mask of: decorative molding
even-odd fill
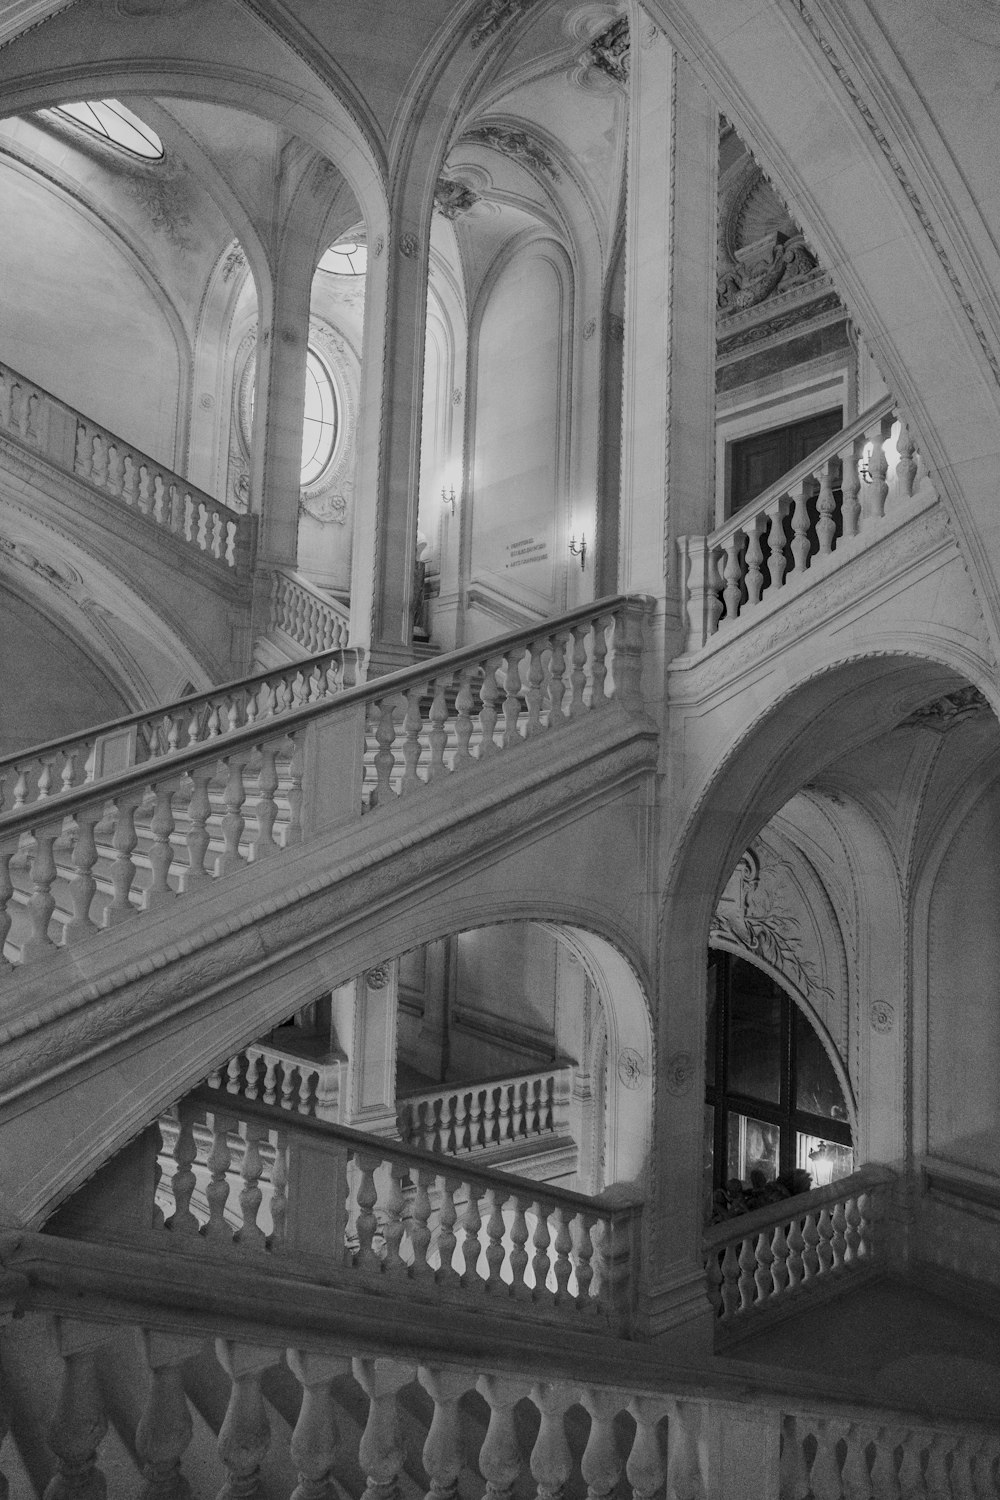
[[[434,192],[434,208],[451,222],[468,211],[479,202],[479,197],[468,184],[461,180],[439,177]]]
[[[546,175],[553,181],[559,181],[559,173],[550,154],[524,130],[498,125],[484,124],[465,132],[462,138],[464,142],[476,143],[497,151],[529,169]]]
[[[735,262],[720,274],[717,281],[717,305],[721,311],[745,311],[767,300],[778,290],[819,277],[823,273],[801,234],[788,235],[782,230],[774,230],[736,251]]]
[[[665,1085],[669,1093],[676,1096],[681,1096],[690,1092],[695,1074],[695,1061],[691,1052],[679,1051],[672,1054],[666,1061],[664,1072]]]
[[[639,1053],[632,1047],[625,1047],[619,1052],[616,1068],[618,1077],[623,1086],[630,1090],[637,1090],[641,1085],[644,1072],[643,1060]]]
[[[523,16],[535,4],[537,0],[486,0],[470,38],[470,47],[475,50],[490,38]]]
[[[888,1034],[893,1030],[895,1022],[895,1009],[891,1002],[884,1000],[877,1000],[871,1003],[870,1012],[870,1018],[872,1029],[881,1034]]]
[[[819,26],[804,0],[790,0],[791,4],[827,59],[889,165],[915,213],[960,302],[965,315],[996,381],[1000,385],[1000,362],[978,318],[972,301],[954,267],[929,215],[883,129],[832,45]]]
[[[760,959],[787,976],[803,994],[814,1000],[820,997],[833,998],[830,987],[822,984],[812,961],[803,955],[804,944],[798,920],[788,908],[786,892],[778,882],[779,873],[789,867],[783,862],[775,862],[762,874],[760,857],[752,848],[744,854],[737,867],[736,913],[729,915],[717,910],[710,923],[710,937],[727,941]]]
[[[820,320],[825,322],[848,316],[838,295],[830,289],[830,278],[819,270],[815,277],[799,283],[786,292],[783,287],[768,299],[768,305],[775,311],[761,319],[758,309],[752,320],[738,319],[744,326],[732,329],[739,315],[726,312],[718,321],[717,357],[720,361],[734,356],[753,345],[814,324]],[[817,298],[816,292],[825,293]],[[778,310],[776,304],[785,310]]]

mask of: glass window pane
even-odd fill
[[[727,1117],[727,1181],[737,1177],[741,1181],[752,1181],[754,1174],[760,1174],[760,1181],[772,1181],[779,1175],[780,1126],[740,1114],[730,1113]]]
[[[707,1105],[704,1110],[703,1182],[704,1201],[706,1222],[710,1221],[713,1205],[714,1173],[714,1142],[715,1110]]]
[[[728,1044],[728,1090],[775,1103],[780,1103],[782,1001],[771,979],[747,964],[736,960],[732,965],[732,978],[729,1011]]]
[[[802,1133],[796,1133],[796,1161],[797,1167],[810,1173],[813,1187],[822,1187],[849,1175],[854,1169],[854,1153],[851,1147]]]
[[[794,1109],[846,1122],[849,1117],[843,1093],[828,1055],[817,1033],[803,1012],[796,1006],[794,1010],[796,1057]]]

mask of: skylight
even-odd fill
[[[330,273],[355,276],[365,275],[367,265],[367,248],[355,242],[345,241],[330,247],[319,260],[319,269]]]
[[[62,104],[53,108],[52,113],[69,119],[89,132],[144,160],[161,160],[164,154],[162,142],[155,132],[117,100],[108,99],[99,101],[84,101]]]

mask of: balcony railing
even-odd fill
[[[397,1126],[402,1140],[423,1150],[458,1155],[568,1135],[570,1127],[568,1117],[573,1068],[564,1066],[473,1084],[441,1087],[398,1101]]]
[[[164,751],[142,764],[74,786],[84,748],[76,738],[17,760],[43,766],[20,808],[0,812],[0,938],[8,941],[7,961],[32,964],[121,923],[201,891],[212,879],[224,879],[282,850],[426,794],[441,780],[472,774],[496,757],[509,755],[538,738],[547,742],[578,718],[594,723],[642,719],[642,628],[649,601],[624,595],[587,605],[538,628],[489,642],[333,694],[320,666],[318,701],[303,701],[258,718],[258,692],[273,674],[244,683],[246,722],[222,725],[214,710],[192,738],[180,704],[167,720]],[[366,733],[373,747],[368,784],[364,764]],[[172,746],[172,727],[188,741]]]
[[[685,576],[688,622],[687,651],[697,651],[715,636],[755,617],[769,607],[793,596],[807,579],[811,581],[893,527],[913,509],[913,503],[937,499],[924,462],[891,396],[868,409],[709,536],[679,538]]]
[[[881,1265],[877,1224],[896,1177],[886,1169],[867,1167],[839,1181],[712,1226],[703,1237],[708,1293],[722,1333],[740,1336],[763,1317],[797,1308],[803,1297],[833,1290],[849,1278],[855,1282]]]
[[[250,575],[255,541],[255,517],[238,513],[64,403],[17,372],[0,363],[0,433],[32,450],[57,468],[76,477],[104,499],[150,527],[160,529],[207,561],[244,577]]]

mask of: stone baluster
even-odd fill
[[[374,759],[377,782],[372,794],[372,806],[389,805],[391,794],[391,778],[395,763],[393,748],[395,737],[395,715],[400,704],[398,695],[372,702],[370,711],[375,725],[375,737],[378,747]]]
[[[847,1199],[845,1206],[844,1259],[845,1265],[850,1266],[855,1264],[859,1258],[860,1246],[860,1229],[861,1219],[856,1197],[853,1196]]]
[[[243,1061],[242,1054],[238,1054],[228,1062],[226,1070],[227,1079],[226,1086],[226,1092],[233,1095],[239,1095],[241,1091],[241,1085],[243,1070]]]
[[[918,469],[915,444],[907,423],[900,418],[899,433],[896,444],[899,457],[896,472],[898,484],[898,492],[901,498],[910,498],[914,492]]]
[[[757,1235],[754,1253],[756,1267],[754,1277],[756,1293],[755,1302],[762,1305],[773,1295],[774,1283],[771,1269],[774,1259],[771,1243],[772,1231],[763,1230]]]
[[[447,740],[447,732],[446,728],[448,716],[446,693],[447,678],[443,676],[434,679],[433,698],[428,714],[429,730],[429,747],[428,778],[429,782],[445,773],[444,753]]]
[[[523,1459],[514,1424],[514,1410],[518,1401],[530,1395],[531,1384],[506,1375],[481,1375],[475,1387],[488,1403],[490,1410],[488,1430],[479,1455],[479,1469],[487,1484],[484,1500],[512,1500],[513,1489],[523,1467]]]
[[[626,1477],[632,1489],[633,1500],[650,1500],[666,1483],[667,1466],[659,1433],[660,1423],[667,1413],[669,1404],[665,1398],[638,1396],[630,1399],[626,1408],[635,1420],[636,1429],[632,1445],[625,1466]]]
[[[792,1221],[787,1236],[788,1258],[787,1256],[788,1284],[789,1291],[793,1291],[805,1280],[804,1256],[805,1244],[800,1217],[796,1216]]]
[[[751,608],[759,604],[764,585],[762,535],[765,522],[764,514],[757,514],[745,523],[743,528],[746,538],[745,571],[745,585],[747,594],[746,607]]]
[[[29,931],[22,948],[22,961],[26,963],[43,957],[56,946],[48,936],[48,927],[56,904],[52,889],[58,873],[54,855],[54,845],[61,833],[61,820],[56,823],[39,826],[33,830],[34,844],[30,862],[32,892],[28,900],[26,912],[29,924]]]
[[[107,1486],[103,1472],[97,1468],[98,1449],[107,1431],[107,1422],[95,1362],[96,1352],[113,1335],[110,1327],[57,1317],[52,1325],[56,1349],[64,1362],[58,1401],[47,1431],[48,1445],[56,1459],[56,1473],[46,1486],[43,1500],[104,1500]]]
[[[105,916],[106,926],[113,926],[133,916],[136,909],[129,899],[136,872],[132,856],[138,841],[135,825],[135,815],[144,798],[144,793],[140,790],[125,791],[116,798],[116,818],[113,839],[114,858],[111,870],[111,881],[114,894]]]
[[[721,1259],[717,1251],[712,1250],[708,1255],[705,1262],[706,1284],[706,1295],[717,1319],[723,1314],[722,1288],[723,1278]]]
[[[846,1253],[846,1230],[847,1226],[845,1202],[839,1199],[834,1206],[831,1215],[831,1236],[830,1240],[831,1258],[831,1270],[835,1274],[844,1269]]]
[[[940,1496],[944,1500],[950,1500],[952,1490],[948,1462],[948,1458],[953,1446],[954,1438],[939,1431],[932,1436],[927,1446],[927,1463],[924,1477],[928,1496],[935,1500]]]
[[[593,1259],[596,1249],[596,1240],[595,1236],[600,1220],[599,1215],[581,1211],[575,1218],[576,1233],[574,1237],[574,1248],[572,1259],[577,1281],[577,1302],[580,1307],[588,1306],[596,1290],[594,1286],[595,1269],[593,1263]]]
[[[302,1401],[290,1442],[290,1454],[298,1475],[298,1484],[292,1493],[291,1500],[335,1500],[339,1492],[333,1472],[339,1440],[339,1434],[335,1418],[336,1406],[333,1394],[333,1383],[338,1377],[350,1373],[351,1365],[348,1358],[321,1354],[314,1351],[289,1348],[286,1352],[287,1365],[302,1388]]]
[[[191,1440],[193,1428],[181,1371],[183,1362],[199,1353],[202,1347],[201,1339],[167,1334],[151,1330],[140,1330],[139,1335],[140,1347],[150,1375],[147,1399],[135,1431],[135,1449],[145,1481],[138,1500],[189,1500],[191,1486],[181,1472],[181,1462]]]
[[[856,1199],[859,1217],[858,1232],[859,1232],[858,1255],[859,1260],[872,1258],[874,1246],[875,1209],[875,1199],[873,1194],[861,1192]]]
[[[729,1242],[725,1248],[721,1264],[722,1278],[721,1289],[722,1315],[725,1320],[733,1317],[741,1308],[740,1279],[740,1258],[735,1243]]]
[[[400,1432],[397,1398],[399,1390],[413,1378],[412,1366],[390,1359],[355,1359],[352,1363],[353,1376],[370,1400],[368,1419],[359,1446],[359,1463],[368,1480],[361,1500],[399,1500],[399,1476],[403,1468],[404,1456]]]
[[[461,1251],[462,1261],[461,1283],[466,1288],[477,1285],[484,1288],[485,1284],[479,1273],[479,1263],[482,1251],[480,1236],[483,1221],[479,1209],[479,1192],[471,1181],[468,1185],[468,1200],[460,1220],[462,1235]]]
[[[581,1474],[588,1487],[588,1500],[605,1500],[615,1492],[624,1466],[615,1440],[613,1421],[622,1404],[620,1393],[586,1387],[580,1394],[580,1402],[591,1418],[590,1430],[581,1462]]]
[[[542,662],[542,653],[548,643],[545,637],[531,642],[529,648],[529,663],[526,693],[527,717],[525,728],[525,738],[530,739],[543,732],[542,713],[544,672]]]
[[[874,1456],[871,1473],[872,1492],[880,1500],[899,1500],[901,1495],[896,1460],[896,1449],[899,1435],[890,1428],[881,1427],[876,1435]]]
[[[574,1392],[568,1387],[559,1383],[542,1382],[532,1385],[531,1399],[539,1411],[541,1419],[537,1437],[530,1456],[530,1471],[537,1484],[537,1500],[560,1500],[572,1468],[572,1459],[565,1433],[565,1413],[574,1402]]]
[[[841,1476],[837,1455],[837,1445],[840,1434],[837,1426],[827,1420],[819,1420],[815,1425],[816,1450],[810,1470],[810,1479],[814,1500],[842,1500]]]
[[[232,1240],[233,1232],[226,1220],[225,1212],[230,1194],[229,1172],[232,1162],[232,1151],[230,1145],[230,1133],[237,1133],[238,1127],[235,1117],[222,1113],[216,1113],[211,1116],[212,1144],[206,1161],[211,1175],[205,1191],[209,1207],[209,1217],[203,1231],[206,1238]]]
[[[439,1212],[439,1224],[436,1241],[439,1263],[436,1280],[442,1285],[458,1285],[460,1280],[459,1273],[453,1263],[458,1242],[455,1231],[458,1215],[454,1196],[462,1187],[462,1179],[443,1174],[441,1201]]]
[[[832,1217],[828,1206],[823,1206],[820,1211],[816,1225],[818,1236],[817,1252],[818,1266],[818,1275],[822,1277],[831,1274],[834,1262],[834,1252],[832,1243],[834,1235],[834,1229]]]
[[[507,1289],[500,1272],[506,1256],[503,1242],[505,1230],[502,1208],[507,1196],[503,1189],[489,1188],[485,1195],[488,1211],[486,1226],[487,1243],[485,1252],[488,1270],[485,1287],[486,1292],[495,1295],[507,1295]]]
[[[779,1223],[774,1230],[771,1242],[772,1259],[771,1264],[772,1297],[780,1298],[788,1285],[789,1276],[788,1269],[788,1246],[786,1240],[784,1223]]]
[[[609,632],[614,626],[614,616],[610,614],[594,618],[591,634],[591,688],[590,707],[592,711],[603,708],[608,701],[607,691],[609,644]]]
[[[512,1117],[513,1109],[513,1085],[503,1084],[499,1088],[499,1096],[497,1112],[497,1140],[501,1145],[513,1137]]]
[[[835,519],[836,505],[834,490],[836,459],[831,457],[821,467],[819,492],[817,502],[817,511],[818,515],[816,529],[820,554],[825,555],[832,552],[836,535],[836,523]]]
[[[169,876],[173,855],[171,836],[175,827],[172,806],[176,783],[168,778],[155,786],[155,804],[149,827],[152,839],[148,854],[152,877],[150,885],[145,894],[144,910],[154,910],[173,901],[176,895],[169,883]]]
[[[551,646],[551,655],[549,664],[547,689],[548,697],[548,726],[551,730],[565,723],[566,717],[563,707],[563,702],[566,691],[565,673],[566,667],[564,633],[556,631],[549,639]]]
[[[266,1126],[250,1120],[245,1126],[245,1147],[240,1169],[243,1185],[239,1198],[242,1223],[237,1238],[242,1249],[264,1249],[266,1242],[266,1236],[258,1221],[263,1197],[260,1180],[264,1172],[264,1163],[260,1147],[263,1141],[267,1141],[269,1132]]]
[[[431,1246],[432,1232],[429,1223],[433,1207],[429,1191],[436,1183],[437,1175],[435,1169],[419,1168],[410,1175],[415,1182],[415,1192],[410,1205],[409,1238],[413,1251],[411,1274],[414,1279],[431,1278],[434,1274],[428,1264],[428,1254]]]
[[[547,1300],[551,1295],[548,1290],[548,1280],[552,1262],[548,1252],[552,1239],[549,1224],[549,1209],[541,1198],[536,1197],[533,1206],[535,1225],[532,1237],[532,1247],[534,1252],[531,1263],[535,1300]]]
[[[173,1158],[176,1164],[170,1185],[175,1209],[166,1222],[166,1226],[171,1232],[187,1235],[199,1234],[199,1221],[190,1208],[191,1199],[196,1185],[196,1176],[192,1168],[199,1155],[191,1118],[182,1107],[179,1131],[173,1149]]]
[[[400,790],[402,796],[420,788],[423,784],[418,774],[418,767],[421,754],[420,734],[423,727],[421,711],[421,698],[428,688],[428,683],[420,683],[408,689],[405,696],[406,710],[402,723],[403,739],[402,755],[403,763],[403,772]]]
[[[817,1222],[817,1215],[815,1211],[810,1211],[803,1217],[802,1234],[804,1245],[802,1260],[803,1272],[803,1283],[808,1285],[814,1282],[820,1274],[821,1266],[818,1250],[820,1237]]]
[[[254,847],[254,859],[258,860],[275,853],[278,847],[275,841],[273,832],[279,809],[275,797],[279,781],[276,762],[277,748],[275,742],[266,742],[260,747],[261,763],[257,776],[257,789],[256,816],[258,831]]]
[[[356,1190],[357,1214],[355,1225],[358,1248],[354,1255],[353,1262],[356,1267],[372,1272],[380,1270],[381,1262],[373,1243],[379,1226],[375,1210],[379,1195],[374,1176],[383,1162],[382,1154],[374,1152],[357,1152],[354,1156],[354,1163],[361,1177]]]
[[[187,808],[189,825],[186,837],[187,866],[183,873],[183,888],[186,894],[198,888],[212,879],[205,866],[205,858],[211,841],[207,824],[212,811],[208,788],[214,776],[214,768],[210,765],[196,765],[187,774],[193,788]]]
[[[888,414],[881,419],[872,457],[873,490],[872,501],[874,514],[879,517],[883,517],[889,489],[888,478],[888,459],[887,446],[891,438],[893,423],[893,416]]]
[[[431,1483],[425,1500],[453,1500],[457,1493],[458,1478],[463,1466],[463,1457],[458,1402],[466,1390],[470,1388],[471,1376],[467,1371],[420,1366],[417,1373],[418,1381],[431,1397],[434,1404],[434,1412],[422,1452],[423,1464]]]
[[[746,1236],[741,1242],[738,1260],[740,1271],[738,1285],[740,1300],[739,1311],[745,1313],[753,1310],[757,1289],[756,1279],[757,1259],[755,1251],[755,1242],[752,1236]]]
[[[772,590],[779,590],[783,585],[788,563],[787,543],[785,533],[785,524],[791,505],[788,495],[779,495],[766,506],[765,513],[768,519],[768,531],[767,538],[769,550],[768,566],[769,586]]]
[[[9,909],[14,892],[14,887],[10,872],[10,864],[18,852],[19,838],[0,840],[0,972],[10,969],[12,965],[5,956],[3,950],[12,922],[12,916]]]
[[[501,691],[497,678],[498,671],[503,667],[503,656],[494,656],[486,660],[483,680],[479,687],[481,738],[479,750],[479,760],[486,760],[500,752],[494,737],[498,720]]]
[[[926,1484],[922,1460],[925,1443],[924,1434],[918,1429],[908,1429],[901,1436],[901,1456],[898,1475],[901,1500],[937,1500]]]
[[[232,1382],[227,1410],[218,1437],[219,1458],[228,1473],[217,1500],[244,1500],[263,1493],[261,1467],[270,1445],[271,1431],[260,1387],[260,1379],[265,1370],[279,1363],[282,1351],[217,1338],[215,1355]]]
[[[573,1272],[572,1256],[573,1242],[570,1226],[572,1216],[571,1211],[559,1206],[554,1209],[552,1217],[555,1223],[555,1233],[553,1243],[555,1254],[553,1273],[556,1284],[554,1298],[557,1306],[569,1305],[572,1300],[568,1288]]]
[[[290,1063],[286,1060],[281,1060],[281,1094],[280,1107],[286,1110],[292,1110],[295,1102],[296,1084],[296,1076],[302,1071],[297,1065]]]
[[[857,536],[861,522],[861,480],[859,472],[859,465],[865,445],[864,437],[860,436],[840,450],[838,457],[841,464],[842,512],[842,537],[846,539]]]
[[[807,568],[810,552],[810,530],[809,501],[812,497],[814,481],[810,478],[799,481],[794,498],[792,517],[793,538],[792,543],[793,566],[796,573],[801,573]]]
[[[386,1164],[387,1183],[383,1208],[384,1217],[382,1225],[382,1232],[385,1243],[384,1272],[402,1277],[408,1274],[408,1268],[400,1253],[400,1247],[406,1231],[404,1216],[406,1201],[402,1185],[408,1174],[406,1168],[388,1160]]]
[[[286,783],[286,797],[289,809],[289,815],[285,837],[285,848],[300,844],[303,839],[302,814],[304,762],[303,737],[291,732],[284,742],[282,753],[289,757],[285,773]]]
[[[97,887],[96,881],[92,873],[98,857],[95,830],[103,815],[103,810],[98,804],[79,808],[74,818],[73,859],[74,872],[69,883],[69,894],[74,914],[65,929],[65,941],[70,947],[99,929],[90,916],[90,910]]]
[[[730,626],[738,617],[742,599],[742,545],[744,540],[742,531],[738,530],[731,533],[725,542],[725,556],[722,571],[725,584],[723,595],[725,606],[725,614],[721,624]]]
[[[667,1495],[673,1500],[712,1500],[706,1493],[703,1465],[702,1425],[705,1414],[699,1403],[692,1401],[674,1401],[669,1404],[667,1470]]]
[[[287,1139],[279,1132],[270,1169],[271,1185],[271,1202],[270,1207],[272,1223],[270,1246],[272,1250],[280,1248],[285,1242],[287,1231],[288,1205],[288,1158],[289,1150]]]
[[[217,860],[216,873],[220,876],[228,875],[246,864],[246,857],[241,853],[240,846],[245,827],[245,819],[242,811],[246,798],[245,771],[249,758],[248,754],[235,754],[224,758],[228,773],[223,799],[226,810],[221,820],[224,848]]]
[[[504,721],[503,742],[504,749],[519,741],[518,722],[521,709],[521,685],[520,664],[523,653],[515,646],[506,658],[506,665],[503,676],[505,694],[503,708]]]
[[[871,1500],[873,1490],[868,1459],[868,1447],[873,1435],[870,1430],[855,1423],[846,1423],[841,1431],[845,1445],[844,1463],[839,1477],[843,1493],[843,1500]]]
[[[455,702],[455,727],[456,743],[452,770],[458,772],[466,769],[474,763],[469,747],[474,727],[472,714],[475,704],[471,683],[476,671],[475,665],[467,664],[459,669],[459,684]]]
[[[512,1247],[509,1257],[509,1264],[512,1275],[510,1293],[517,1300],[528,1300],[531,1296],[531,1290],[527,1282],[526,1275],[529,1259],[525,1246],[529,1238],[529,1233],[526,1221],[526,1213],[532,1201],[529,1195],[516,1193],[512,1195],[513,1205],[513,1216],[509,1235]]]
[[[811,1483],[803,1445],[807,1434],[799,1420],[794,1415],[783,1418],[780,1454],[780,1500],[808,1500],[811,1495]]]

